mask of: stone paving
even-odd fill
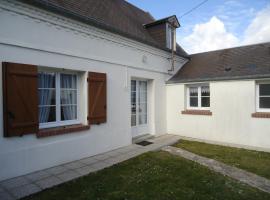
[[[209,168],[210,169],[217,172],[230,177],[244,183],[256,188],[265,192],[270,193],[270,180],[267,179],[241,169],[231,166],[225,164],[215,160],[204,157],[198,155],[182,149],[170,146],[166,146],[168,147],[163,147],[162,150],[163,150],[177,156],[180,156],[186,159],[191,160]]]
[[[98,155],[86,158],[47,169],[39,171],[33,173],[18,177],[6,180],[0,182],[0,200],[10,200],[19,199],[32,194],[39,192],[43,190],[63,183],[102,169],[109,167],[113,165],[124,161],[137,156],[146,152],[151,151],[160,150],[162,147],[176,143],[181,137],[173,135],[166,134],[149,140],[147,140],[153,142],[153,144],[146,146],[141,146],[134,144]]]

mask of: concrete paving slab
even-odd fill
[[[29,174],[25,175],[26,178],[32,181],[37,181],[48,177],[52,175],[44,170],[41,171],[36,172]]]
[[[63,181],[56,177],[53,176],[49,176],[51,177],[48,177],[44,179],[40,180],[34,183],[37,185],[41,188],[44,189],[50,188],[52,187],[60,184],[64,182]]]
[[[98,162],[92,165],[90,165],[92,169],[93,168],[94,171],[96,171],[106,168],[110,166],[110,164],[102,161],[101,161],[99,162]]]
[[[89,165],[93,164],[97,162],[98,162],[100,161],[92,157],[88,157],[90,158],[86,158],[79,161],[85,164],[85,165]]]
[[[59,179],[65,181],[63,182],[69,181],[76,178],[80,177],[81,175],[75,171],[71,170],[67,170],[69,171],[66,171],[61,174],[56,175]]]
[[[73,161],[75,162],[68,163],[63,165],[63,167],[64,167],[68,169],[75,169],[80,168],[84,166],[85,166],[85,164],[79,161]]]
[[[62,165],[54,167],[44,170],[47,172],[53,175],[55,175],[63,173],[66,171],[70,170],[66,168]]]
[[[25,197],[34,193],[36,193],[42,190],[41,189],[41,188],[34,184],[27,184],[27,185],[16,187],[18,188],[14,188],[11,190],[9,190],[10,193],[18,199],[21,198]]]
[[[78,173],[82,176],[84,176],[90,173],[95,171],[95,169],[94,169],[90,166],[84,166],[84,167],[73,170],[76,171]]]
[[[97,160],[102,161],[111,157],[109,155],[105,153],[106,154],[100,154],[92,157]]]
[[[26,178],[24,176],[20,176],[20,177],[9,179],[1,182],[0,184],[3,188],[7,189],[11,189],[16,187],[21,186],[28,184],[30,184],[30,181]]]

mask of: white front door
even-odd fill
[[[148,112],[148,97],[147,85],[147,81],[145,80],[131,80],[131,119],[132,133],[132,137],[135,137],[141,135],[147,134],[149,133]]]

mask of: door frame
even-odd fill
[[[136,125],[134,126],[131,125],[131,117],[132,113],[131,108],[131,86],[130,89],[129,93],[130,97],[130,118],[131,132],[132,138],[137,137],[141,135],[150,134],[151,130],[150,121],[150,89],[149,85],[150,81],[149,79],[133,77],[131,77],[130,82],[130,87],[131,85],[131,81],[136,81],[136,106],[138,106],[138,94],[137,96],[138,90],[139,92],[138,86],[139,81],[144,81],[148,84],[146,85],[147,95],[147,109],[146,114],[147,118],[146,120],[146,124],[141,124],[141,125],[137,123],[139,119],[139,116],[136,107]]]

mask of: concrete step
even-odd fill
[[[141,135],[133,138],[132,141],[133,144],[136,143],[146,140],[154,138],[154,136],[150,134],[143,134],[145,135]]]

